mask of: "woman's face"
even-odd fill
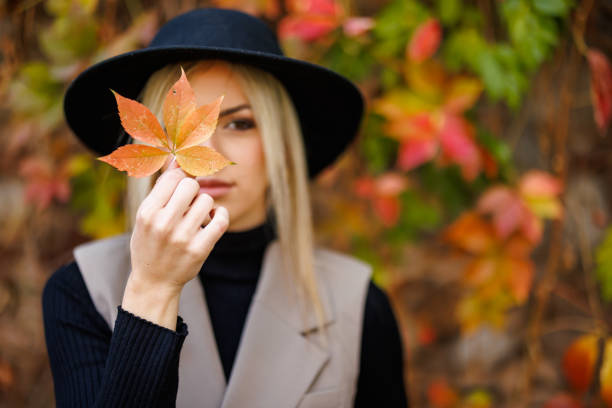
[[[252,112],[236,76],[231,71],[224,61],[218,60],[207,69],[199,65],[191,72],[189,81],[195,93],[197,106],[212,103],[220,94],[225,94],[220,110],[219,118],[216,129],[212,136],[200,145],[211,147],[236,164],[230,165],[207,177],[195,177],[201,187],[199,194],[206,193],[211,195],[215,201],[214,207],[223,206],[228,210],[230,218],[229,230],[239,231],[251,228],[263,222],[266,214],[265,201],[265,192],[268,184],[262,140]],[[165,170],[171,162],[173,167],[178,167],[176,161],[171,161],[171,156],[161,169]],[[228,184],[221,187],[205,186],[212,181]]]

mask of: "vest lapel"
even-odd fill
[[[330,353],[303,334],[316,327],[315,315],[310,314],[303,319],[294,292],[295,286],[290,284],[288,271],[283,271],[280,253],[280,243],[276,240],[269,244],[264,255],[261,274],[246,321],[229,382],[221,407],[225,408],[252,407],[296,407],[298,402],[330,357]],[[322,281],[322,299],[327,319],[324,324],[334,322],[334,316],[328,290]]]
[[[188,326],[188,333],[182,348],[179,363],[179,381],[176,407],[191,407],[220,408],[226,386],[225,377],[216,344],[203,289],[198,276],[187,283],[183,288],[179,304],[179,313]]]

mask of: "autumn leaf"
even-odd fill
[[[407,188],[407,179],[403,175],[392,172],[388,172],[375,179],[369,176],[363,177],[355,181],[354,186],[354,190],[357,195],[361,197],[371,199],[375,211],[385,226],[390,227],[396,224],[399,218],[401,211],[400,201],[398,195]]]
[[[338,27],[341,23],[344,17],[344,11],[341,5],[332,0],[293,0],[287,2],[286,7],[290,13],[280,21],[278,25],[278,36],[282,39],[290,37],[298,37],[303,41],[310,42],[314,41],[324,36]]]
[[[450,408],[456,405],[459,400],[459,396],[455,389],[443,378],[439,378],[430,383],[427,389],[427,396],[431,406],[437,408]]]
[[[563,189],[561,182],[556,178],[544,172],[537,170],[531,170],[521,177],[516,188],[500,185],[494,186],[485,191],[478,201],[478,211],[492,216],[497,235],[501,239],[506,239],[516,231],[521,233],[534,244],[540,242],[542,231],[542,219],[547,218],[555,219],[561,217],[563,209],[558,197]]]
[[[598,336],[594,334],[586,334],[577,338],[568,348],[565,352],[563,357],[562,366],[565,376],[572,388],[579,393],[583,393],[587,391],[593,377],[595,365],[597,359],[598,349],[597,345],[598,341]]]
[[[217,124],[220,107],[225,95],[220,96],[212,103],[197,107],[195,94],[187,79],[184,71],[181,66],[181,76],[168,91],[163,104],[163,119],[165,126],[165,131],[153,113],[143,104],[122,96],[111,89],[116,99],[122,126],[133,138],[146,144],[129,144],[121,146],[108,155],[96,158],[123,171],[127,171],[129,176],[138,177],[148,176],[159,170],[164,164],[169,156],[173,156],[180,167],[187,173],[194,176],[206,176],[214,173],[230,164],[235,164],[213,149],[200,145],[212,136]]]
[[[583,405],[573,396],[567,393],[561,393],[554,396],[549,400],[546,403],[543,408],[583,408]]]
[[[406,53],[410,60],[417,62],[421,62],[432,56],[437,50],[441,40],[442,34],[442,30],[440,24],[437,19],[430,18],[417,27],[406,49]]]
[[[590,93],[594,109],[595,120],[598,127],[601,132],[605,132],[612,118],[612,67],[607,57],[601,51],[594,49],[589,49],[587,53],[587,58],[591,72],[591,76]]]

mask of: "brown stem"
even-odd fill
[[[582,55],[586,55],[588,48],[585,42],[584,38],[584,34],[589,15],[592,9],[594,4],[594,0],[584,0],[581,4],[576,10],[575,15],[570,27],[573,39],[577,49]]]
[[[525,407],[529,406],[529,398],[531,394],[532,379],[540,360],[541,354],[540,338],[542,330],[542,323],[552,291],[556,284],[562,246],[563,220],[555,220],[552,225],[550,244],[548,253],[549,255],[544,274],[535,289],[534,309],[528,324],[526,335],[527,360],[520,397],[519,406]],[[569,126],[570,113],[573,97],[571,88],[575,81],[581,60],[580,56],[575,47],[570,47],[569,54],[569,62],[562,83],[560,94],[560,106],[558,112],[553,112],[556,119],[556,124],[553,135],[553,141],[554,151],[552,159],[554,171],[565,185],[567,174],[567,163],[566,144]]]

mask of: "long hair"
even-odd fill
[[[292,274],[292,281],[298,283],[287,290],[296,290],[297,299],[306,301],[301,303],[302,317],[310,307],[315,313],[324,344],[328,345],[327,332],[323,324],[324,313],[314,267],[314,238],[309,184],[305,154],[298,117],[293,103],[285,88],[273,75],[252,66],[225,61],[231,70],[235,73],[250,104],[262,139],[269,185],[266,194],[266,205],[268,217],[273,216],[271,221],[277,233],[281,251],[284,270]],[[164,66],[150,76],[138,98],[144,105],[148,107],[163,125],[162,108],[165,97],[172,84],[179,80],[181,65],[188,79],[191,73],[198,66],[210,67],[212,60],[178,62]],[[138,207],[151,190],[154,180],[159,176],[159,172],[148,177],[136,178],[128,177],[127,184],[126,205],[128,228],[133,228]],[[139,142],[131,139],[128,143]]]

